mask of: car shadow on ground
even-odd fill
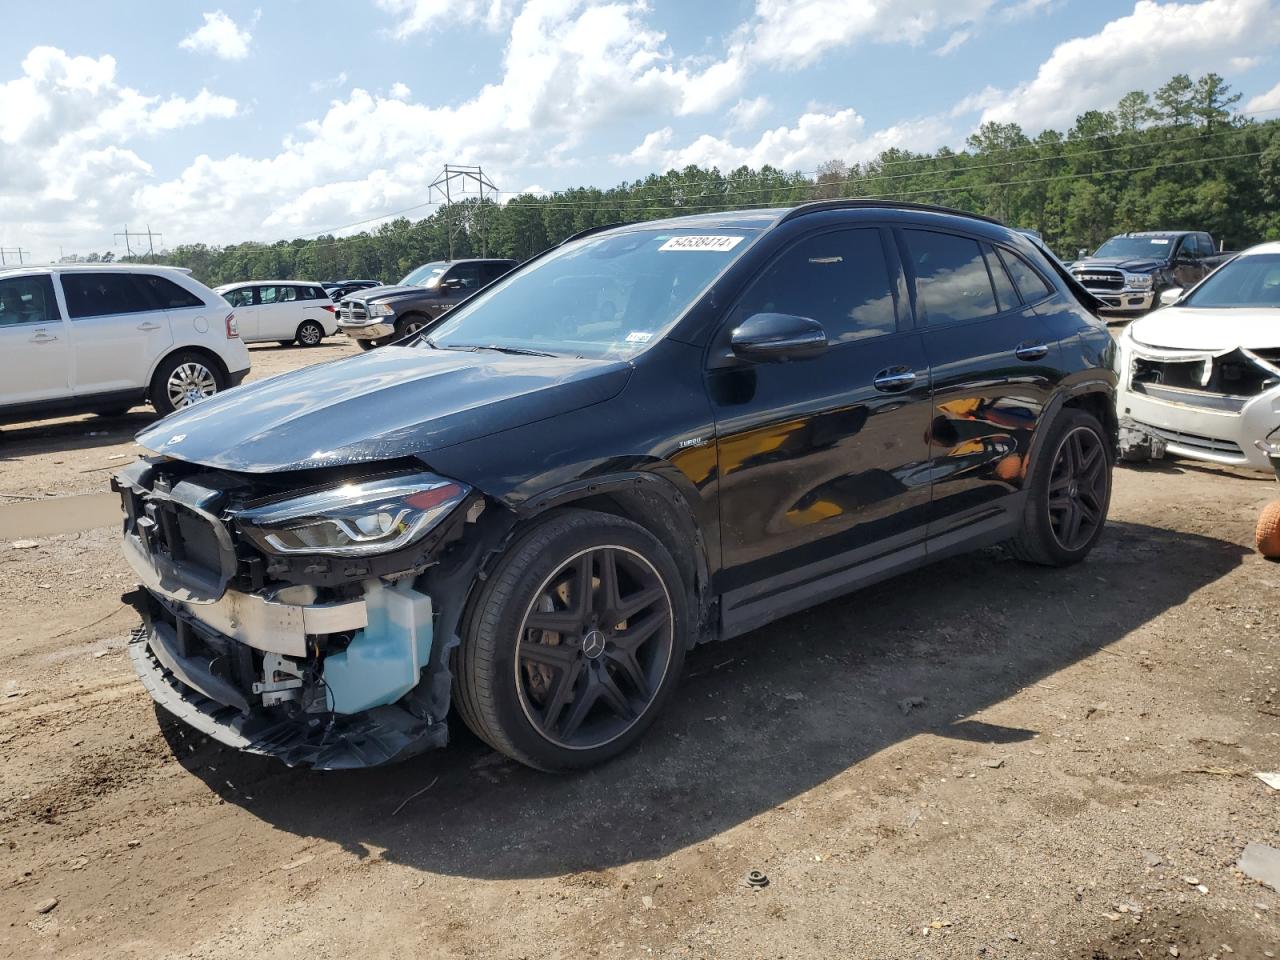
[[[112,416],[89,414],[59,419],[0,426],[0,462],[17,460],[37,454],[69,453],[130,442],[137,433],[156,421],[158,417],[149,406],[139,405],[125,414]]]
[[[998,745],[1032,738],[1037,731],[1005,727],[973,716],[1117,641],[1239,565],[1246,551],[1235,543],[1135,524],[1113,523],[1087,563],[1062,571],[1021,565],[997,549],[945,562],[782,620],[730,643],[702,646],[690,654],[681,688],[664,715],[635,750],[602,768],[569,777],[540,774],[508,761],[464,734],[449,749],[393,767],[333,774],[287,769],[274,761],[241,755],[207,741],[166,718],[161,723],[182,764],[219,796],[288,834],[330,840],[361,856],[380,850],[385,859],[435,873],[486,878],[544,877],[656,859],[719,834],[806,792],[894,744],[922,735]]]

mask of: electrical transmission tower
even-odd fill
[[[485,203],[486,190],[491,194],[498,194],[498,189],[484,173],[481,166],[446,164],[441,172],[429,186],[429,199],[433,199],[437,192],[444,197],[444,213],[448,235],[449,259],[454,259],[455,237],[458,232],[473,226],[480,239],[481,257],[487,256],[487,228],[488,212]],[[464,208],[460,213],[455,207],[456,200],[469,195],[478,195],[479,203],[472,208]],[[476,190],[468,192],[468,187],[473,185]]]
[[[130,241],[131,236],[139,238],[145,237],[147,240],[149,255],[155,256],[154,241],[162,238],[162,234],[158,233],[153,233],[148,226],[145,232],[131,232],[126,224],[124,231],[115,233],[114,236],[117,242],[123,236],[126,246],[127,256],[133,256]]]
[[[7,266],[7,260],[16,256],[19,265],[24,264],[24,256],[30,257],[30,252],[20,247],[0,247],[0,266]]]

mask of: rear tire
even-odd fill
[[[686,592],[675,563],[665,547],[643,527],[615,516],[580,509],[547,514],[512,543],[470,605],[455,665],[454,702],[465,724],[489,745],[524,764],[545,771],[580,769],[602,763],[627,750],[645,733],[674,691],[683,663],[689,630]]]
[[[1066,566],[1084,560],[1103,532],[1112,488],[1113,453],[1110,440],[1096,418],[1081,409],[1065,408],[1049,427],[1050,432],[1037,454],[1023,517],[1023,529],[1009,544],[1012,554],[1022,561],[1047,566]]]
[[[165,416],[226,390],[227,379],[220,366],[207,355],[196,351],[180,351],[164,359],[154,374],[149,392],[150,402],[160,415]]]
[[[1262,556],[1270,560],[1280,560],[1280,500],[1269,502],[1262,510],[1255,529],[1255,547]]]
[[[317,322],[310,320],[305,320],[298,328],[295,340],[302,347],[316,347],[322,344],[325,334],[323,327]]]

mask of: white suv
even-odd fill
[[[320,284],[300,281],[273,281],[269,282],[244,282],[224,285],[215,289],[235,309],[242,339],[248,342],[277,341],[283,345],[294,343],[307,347],[320,345],[324,337],[336,333],[338,324],[335,304]]]
[[[236,318],[227,302],[179,268],[144,265],[100,264],[61,264],[0,269],[0,423],[82,412],[119,413],[147,399],[162,416],[241,383],[250,368],[249,352],[237,332]]]

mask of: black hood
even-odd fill
[[[418,286],[394,285],[384,285],[376,287],[353,291],[342,299],[368,302],[374,300],[391,300],[403,297],[414,296],[412,297],[433,296],[439,291],[435,289]]]
[[[137,435],[137,441],[146,449],[179,459],[228,470],[261,473],[345,465],[414,456],[575,410],[613,397],[622,389],[632,369],[627,362],[389,346],[357,357],[319,364],[238,388],[166,417]]]
[[[1150,272],[1167,265],[1167,261],[1148,258],[1123,258],[1119,257],[1103,258],[1094,257],[1075,261],[1071,266],[1072,272],[1094,268],[1103,268],[1118,269],[1128,272],[1137,273]]]

